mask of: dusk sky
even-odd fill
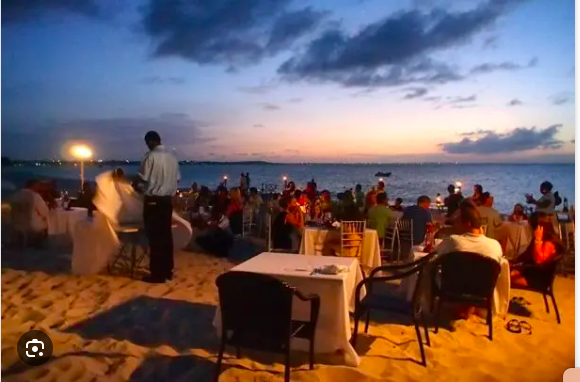
[[[139,159],[146,151],[142,136],[151,128],[160,132],[166,146],[173,148],[180,159],[207,160],[263,160],[283,162],[415,162],[419,161],[482,162],[574,162],[575,138],[575,9],[573,0],[330,0],[308,1],[274,0],[146,0],[142,1],[56,0],[2,0],[2,155],[14,158],[60,158],[70,142],[85,141],[93,147],[97,159]]]

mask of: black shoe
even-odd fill
[[[147,283],[160,284],[165,283],[166,279],[164,277],[160,277],[154,276],[149,275],[142,278],[142,281]]]

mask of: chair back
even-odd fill
[[[251,234],[252,230],[252,227],[255,225],[254,220],[255,213],[254,209],[250,206],[244,206],[242,212],[242,236],[244,237],[247,235]]]
[[[341,256],[348,257],[361,257],[363,252],[364,235],[366,227],[366,221],[341,221],[340,225],[341,235]]]
[[[558,255],[557,257],[545,264],[535,265],[529,268],[528,271],[532,277],[527,277],[528,281],[528,288],[536,290],[542,292],[548,292],[552,288],[553,284],[559,264],[564,257],[563,255]]]
[[[230,345],[270,351],[281,351],[285,349],[290,339],[292,307],[294,288],[282,281],[271,276],[255,273],[234,271],[230,271],[219,276],[215,282],[218,287],[222,326],[222,335]]]
[[[472,299],[479,300],[487,299],[492,297],[501,268],[499,263],[493,259],[473,252],[455,252],[442,255],[437,259],[437,268],[441,270],[441,283],[440,290],[442,294],[450,296],[457,296],[468,297]]]
[[[408,242],[413,243],[413,219],[398,219],[396,223],[397,233],[400,242]]]

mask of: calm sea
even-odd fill
[[[406,204],[413,203],[418,196],[425,194],[433,198],[439,193],[445,197],[447,185],[460,180],[463,184],[464,195],[471,194],[473,184],[480,184],[495,197],[495,207],[502,212],[509,212],[515,203],[526,201],[524,195],[529,192],[539,196],[539,184],[545,180],[550,181],[563,198],[568,197],[570,204],[574,204],[575,182],[575,164],[546,164],[542,165],[528,164],[412,164],[357,165],[337,164],[295,164],[237,165],[190,165],[181,167],[182,177],[181,187],[187,187],[193,182],[214,188],[221,181],[224,175],[228,175],[228,186],[238,185],[241,172],[249,172],[252,186],[259,188],[264,184],[277,184],[280,191],[283,184],[282,177],[286,176],[302,189],[312,177],[316,180],[319,190],[328,189],[335,193],[354,187],[358,182],[366,189],[378,181],[374,174],[379,171],[392,173],[391,177],[385,179],[390,200],[400,196]],[[40,176],[74,179],[79,179],[78,168],[37,167],[7,168],[2,170],[2,178],[10,178],[20,172],[32,172]],[[86,167],[86,180],[93,180],[95,176],[108,168]],[[137,170],[137,166],[128,166],[125,172],[134,174]]]

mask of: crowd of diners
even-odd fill
[[[235,235],[242,234],[243,210],[257,212],[267,210],[271,217],[271,240],[274,248],[297,251],[304,227],[308,225],[330,225],[336,221],[357,221],[366,220],[369,228],[376,229],[381,245],[388,227],[392,226],[397,218],[413,220],[413,236],[411,246],[423,243],[427,234],[438,232],[444,237],[458,233],[465,239],[460,248],[467,242],[473,241],[474,232],[486,226],[485,238],[499,244],[494,238],[504,220],[494,206],[494,197],[480,185],[474,185],[472,196],[464,197],[460,189],[453,185],[448,186],[448,195],[439,206],[434,206],[430,197],[425,195],[419,197],[413,205],[403,206],[403,199],[397,198],[390,204],[383,180],[364,193],[361,185],[356,185],[353,189],[340,193],[334,198],[330,191],[317,189],[317,183],[312,179],[303,190],[298,189],[293,181],[289,181],[282,193],[261,194],[255,187],[251,187],[248,174],[242,174],[239,187],[228,188],[222,183],[214,193],[204,186],[192,185],[186,196],[193,201],[190,208],[194,212],[204,211],[210,218],[203,219],[199,213],[191,223],[195,226],[207,228],[197,240],[203,248],[220,256],[227,256]],[[529,225],[535,238],[529,249],[515,261],[514,265],[521,262],[539,264],[550,260],[563,249],[554,226],[554,216],[557,199],[552,192],[553,186],[548,182],[542,182],[540,189],[541,197],[537,200],[530,195],[526,195],[528,204],[537,206]],[[523,205],[517,203],[507,221],[522,222],[529,218]],[[433,218],[434,210],[445,218],[436,222]],[[521,282],[521,277],[514,282]]]

